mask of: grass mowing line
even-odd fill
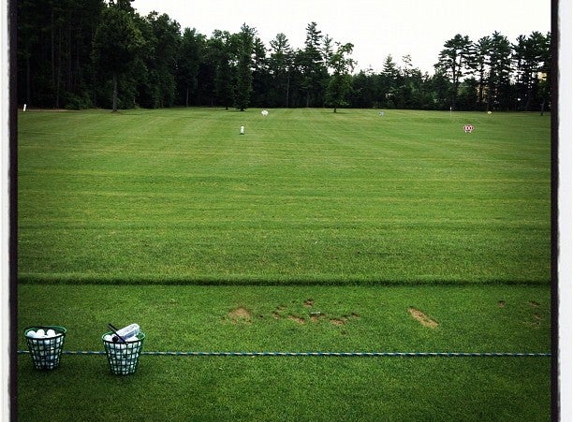
[[[411,278],[376,278],[369,275],[331,273],[313,277],[306,277],[302,280],[274,273],[271,278],[264,274],[258,277],[245,277],[229,273],[224,279],[210,274],[204,274],[191,278],[176,275],[166,274],[159,277],[154,273],[137,275],[132,277],[125,276],[119,277],[112,275],[104,276],[81,273],[49,274],[51,275],[26,273],[20,276],[18,283],[32,285],[57,285],[70,286],[78,284],[108,286],[115,285],[138,286],[200,286],[205,287],[214,286],[227,287],[232,286],[249,287],[260,287],[264,286],[275,287],[331,287],[335,286],[350,287],[362,286],[371,287],[430,286],[497,286],[501,285],[514,286],[549,286],[545,280],[516,279],[495,278],[486,274],[463,281],[456,278],[439,277],[434,274],[419,274]]]

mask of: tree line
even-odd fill
[[[355,62],[351,57],[354,44],[337,42],[320,31],[316,22],[307,24],[303,48],[293,48],[285,34],[280,33],[267,45],[258,37],[256,28],[243,24],[237,33],[217,30],[209,37],[190,28],[183,28],[166,14],[152,13],[142,17],[132,6],[132,0],[18,0],[17,94],[19,103],[34,107],[77,109],[99,107],[113,110],[138,107],[155,108],[178,106],[214,106],[244,110],[249,107],[331,107],[336,111],[339,107],[456,110],[542,110],[550,108],[551,90],[551,35],[538,32],[519,36],[513,43],[498,31],[474,41],[460,34],[445,42],[431,74],[414,67],[410,56],[405,55],[398,64],[390,54],[386,57],[381,72],[370,69],[355,71]]]

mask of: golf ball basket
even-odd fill
[[[64,342],[67,330],[63,327],[59,326],[33,326],[25,329],[24,333],[28,348],[35,368],[39,370],[51,370],[56,368],[59,366]],[[41,329],[45,331],[52,330],[56,333],[55,336],[45,337],[29,337],[28,334],[32,331],[36,332]]]
[[[110,331],[101,336],[104,346],[110,369],[112,374],[117,375],[127,375],[134,374],[138,366],[139,358],[143,347],[143,343],[145,338],[145,334],[140,332],[137,336],[137,340],[130,339],[124,343],[121,340],[117,342],[106,340],[106,336],[112,336],[113,332]]]

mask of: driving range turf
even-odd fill
[[[405,356],[187,356],[143,355],[135,376],[111,376],[103,354],[64,354],[60,368],[48,372],[34,371],[29,354],[18,356],[18,411],[23,420],[137,420],[354,421],[549,420],[551,403],[551,357],[513,357],[514,353],[546,354],[551,351],[550,117],[527,113],[461,113],[388,110],[381,117],[376,110],[280,109],[263,118],[259,110],[176,109],[153,110],[58,112],[34,111],[18,114],[18,333],[35,324],[63,325],[68,329],[64,351],[103,351],[101,339],[109,321],[119,326],[138,321],[146,335],[144,352],[475,352],[476,357]],[[19,351],[27,349],[22,334],[18,336]],[[463,133],[464,124],[474,124],[474,133]],[[491,353],[508,353],[503,357],[485,357]]]

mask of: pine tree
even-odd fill
[[[235,107],[242,111],[246,110],[250,104],[250,99],[253,89],[252,85],[253,81],[252,70],[252,58],[254,36],[256,31],[244,23],[241,28],[241,32],[238,34],[237,57],[238,61],[237,68],[235,98]]]

